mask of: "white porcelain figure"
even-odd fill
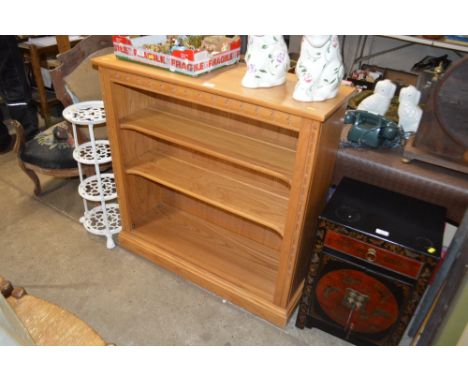
[[[247,71],[242,80],[242,86],[249,88],[271,87],[283,84],[286,79],[286,75],[289,69],[290,60],[288,53],[288,49],[281,35],[249,35],[248,40],[248,46],[245,57],[247,65]]]
[[[293,94],[293,98],[299,101],[309,102],[312,101],[321,101],[335,97],[339,89],[344,73],[344,68],[340,52],[338,36],[329,35],[305,35],[302,40],[300,56],[296,68],[296,73],[298,80]]]
[[[384,116],[387,111],[389,107],[396,90],[396,85],[386,78],[385,80],[377,81],[374,91],[372,95],[366,98],[358,105],[357,110],[363,110]]]
[[[399,109],[398,107],[399,124],[403,129],[407,133],[413,133],[417,131],[422,115],[422,109],[418,105],[421,97],[421,93],[418,89],[413,86],[409,86],[401,89],[399,97]]]

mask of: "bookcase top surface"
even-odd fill
[[[300,102],[293,99],[292,95],[297,79],[295,74],[288,73],[286,84],[270,88],[249,89],[241,86],[241,81],[246,69],[245,64],[238,64],[213,71],[196,78],[141,64],[118,59],[113,53],[95,58],[91,61],[98,66],[125,72],[171,83],[251,103],[322,122],[332,115],[353,94],[354,89],[342,85],[338,94],[335,98],[321,102]]]

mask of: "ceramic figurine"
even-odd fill
[[[396,90],[396,85],[389,80],[387,78],[386,80],[377,81],[374,91],[372,95],[366,98],[358,105],[357,110],[363,110],[384,116],[387,111],[390,105],[392,99]]]
[[[339,89],[344,73],[344,68],[340,52],[338,36],[329,35],[305,35],[302,40],[300,56],[297,64],[296,73],[298,80],[293,94],[293,98],[299,101],[321,101],[335,97]]]
[[[399,119],[399,124],[403,129],[407,133],[413,133],[417,131],[422,115],[422,109],[418,106],[421,96],[421,92],[413,86],[409,86],[404,88],[400,90],[399,103],[398,113]]]
[[[286,79],[286,75],[289,69],[290,60],[288,53],[288,49],[282,35],[249,35],[248,42],[248,46],[245,58],[247,66],[247,71],[242,80],[242,86],[249,88],[271,87],[283,84]]]

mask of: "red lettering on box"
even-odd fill
[[[158,55],[153,55],[153,60],[160,63],[165,64],[165,61],[164,56],[157,54]]]

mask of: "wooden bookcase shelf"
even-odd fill
[[[264,190],[235,180],[222,174],[207,170],[182,160],[152,151],[150,151],[138,158],[138,163],[125,170],[127,174],[137,175],[217,207],[269,228],[281,235],[284,233],[284,226],[287,208],[287,199]]]
[[[151,213],[147,222],[135,229],[134,234],[137,238],[160,248],[173,256],[179,256],[186,262],[210,274],[220,280],[224,280],[240,288],[244,288],[266,300],[273,301],[274,292],[279,260],[279,252],[244,237],[221,228],[195,216],[161,203]]]
[[[222,129],[174,114],[166,113],[156,109],[146,108],[120,120],[121,128],[136,131],[180,145],[245,167],[281,179],[286,183],[291,184],[292,173],[294,165],[295,151],[287,148],[275,145]]]
[[[351,89],[341,88],[338,98],[320,103],[299,103],[291,99],[296,77],[291,75],[285,85],[270,89],[243,89],[240,84],[245,68],[241,65],[217,71],[199,78],[192,78],[119,60],[110,55],[94,59],[99,68],[106,109],[123,228],[119,237],[121,245],[205,287],[278,325],[285,325],[300,298],[309,254],[312,250],[316,219],[325,200],[331,177],[342,125],[341,120]]]

